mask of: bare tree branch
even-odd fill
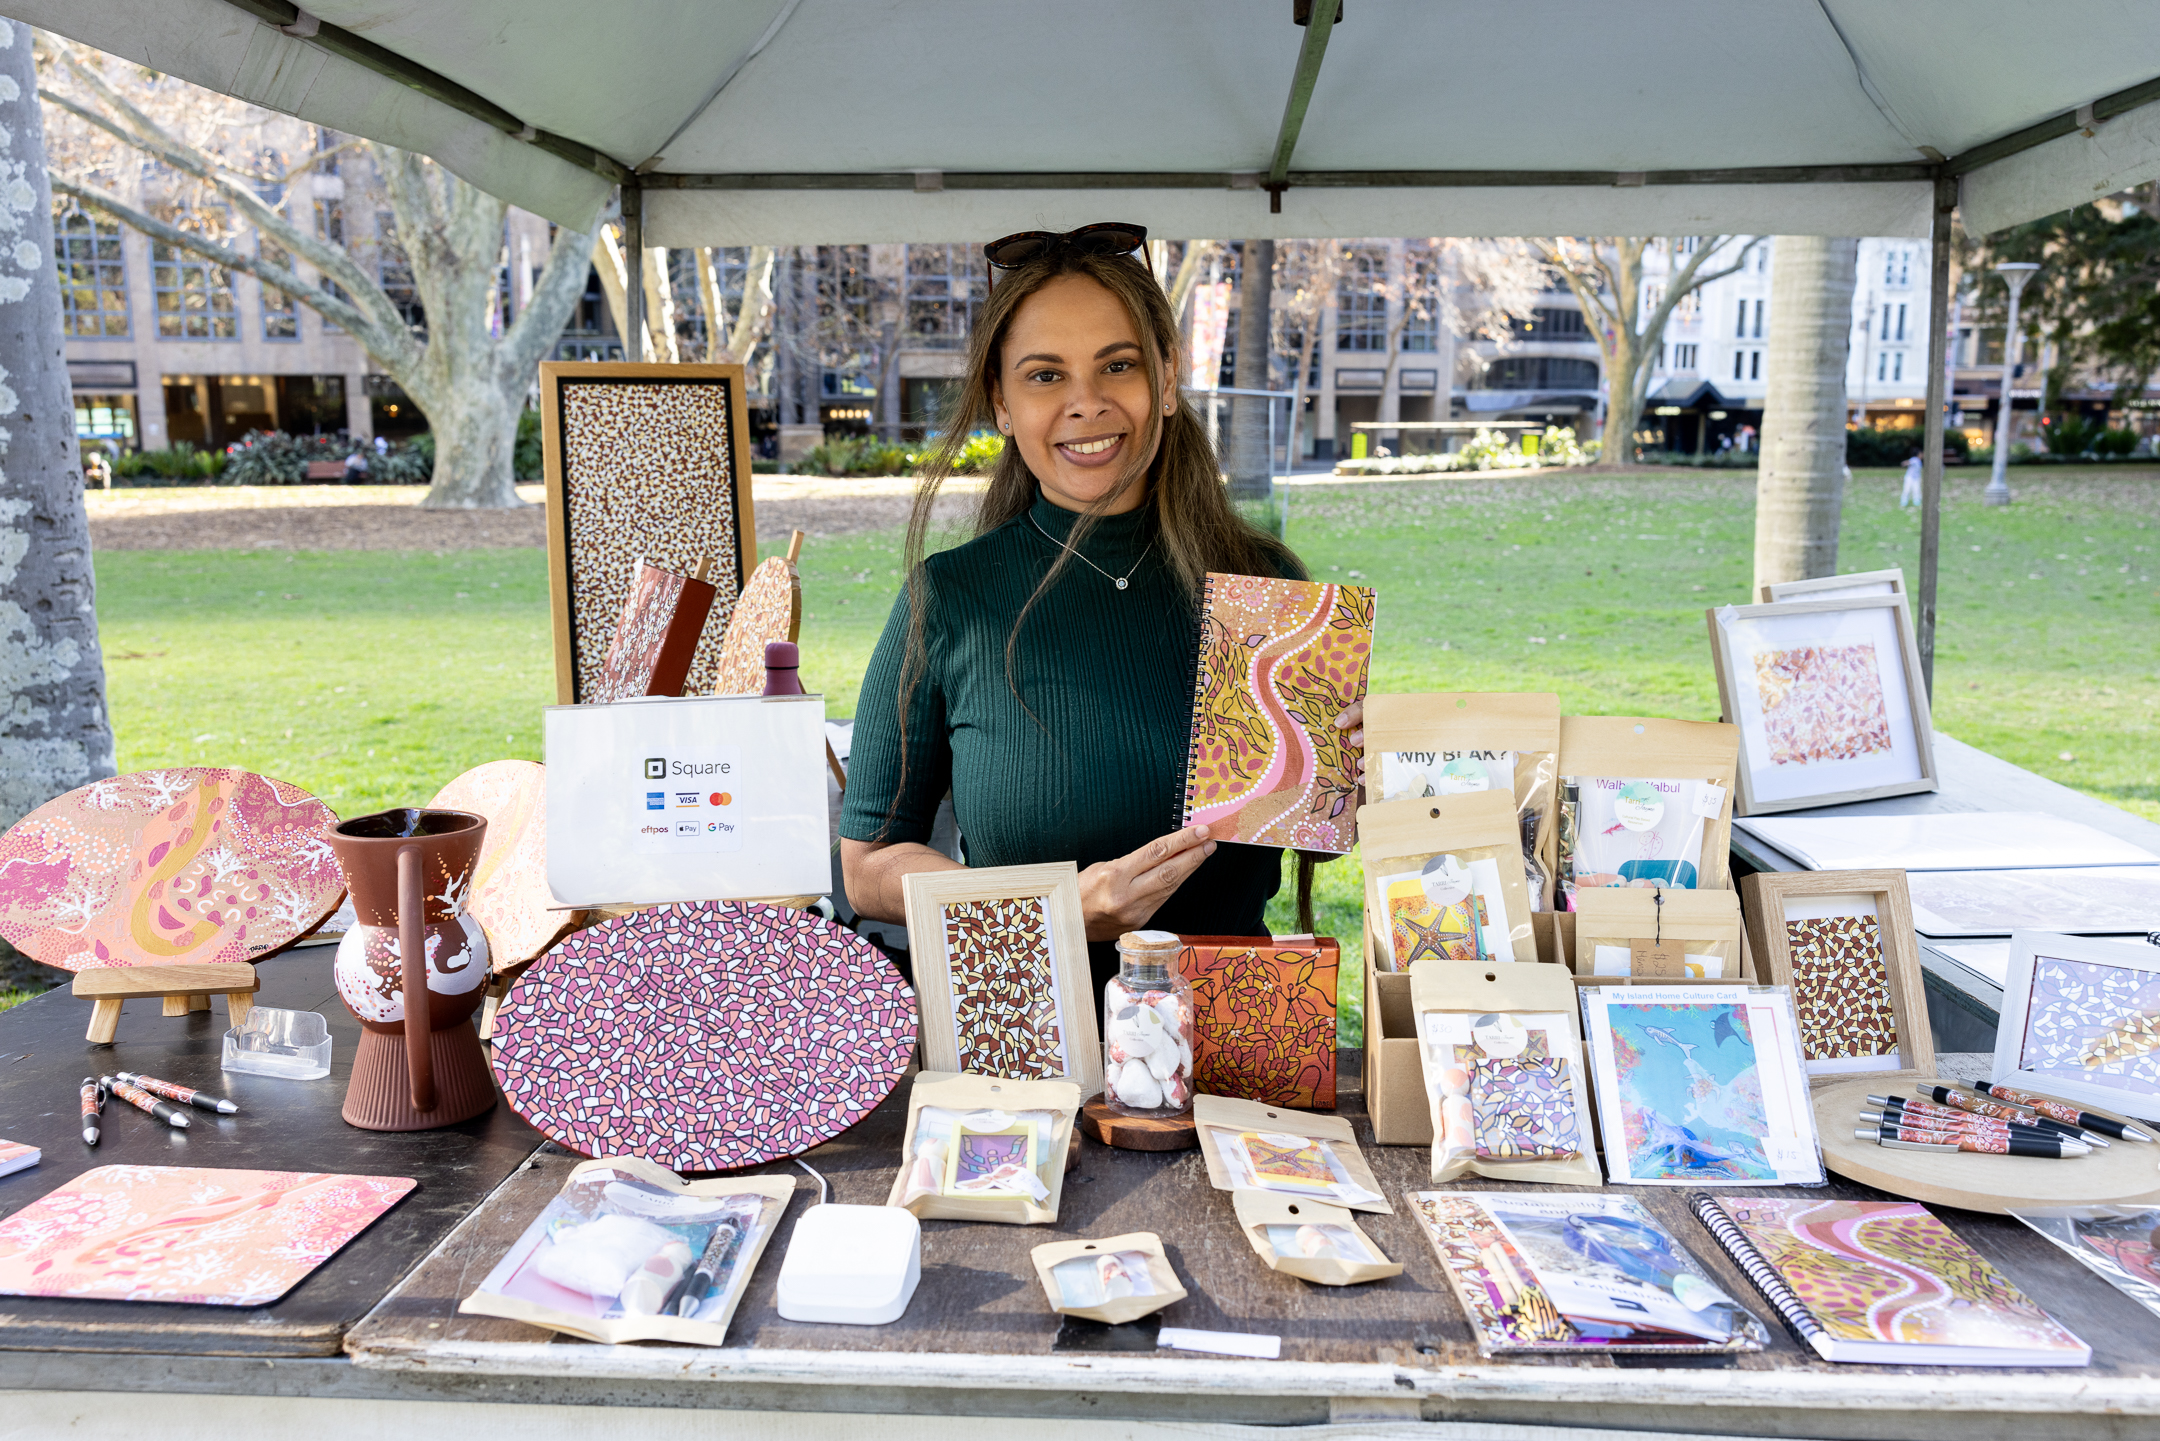
[[[728,349],[739,361],[747,366],[758,343],[768,327],[774,308],[771,280],[776,261],[776,249],[770,246],[753,246],[747,258],[743,301],[730,337]]]
[[[575,296],[582,293],[589,266],[590,241],[586,234],[559,229],[544,268],[523,308],[503,336],[504,365],[510,368],[525,371],[537,365],[553,348],[562,331],[561,322],[552,318],[561,313],[558,303],[575,304]],[[536,315],[552,317],[550,324],[535,324],[531,318]]]

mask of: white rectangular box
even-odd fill
[[[548,883],[559,905],[586,906],[826,894],[830,888],[823,697],[816,696],[652,698],[546,708]]]

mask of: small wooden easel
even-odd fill
[[[222,994],[226,1001],[229,1025],[236,1028],[245,1021],[260,983],[254,965],[243,962],[100,968],[76,972],[71,993],[95,1000],[86,1039],[98,1045],[114,1041],[124,1000],[162,997],[164,1017],[177,1017],[211,1009],[211,994]]]

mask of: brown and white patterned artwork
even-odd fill
[[[1849,760],[1892,751],[1893,745],[1876,650],[1872,643],[1817,645],[1759,651],[1752,658],[1772,764],[1777,766]]]
[[[1878,917],[1864,914],[1787,920],[1786,927],[1793,971],[1793,991],[1804,1060],[1885,1057],[1898,1052],[1898,1040]]]
[[[765,679],[764,650],[767,642],[797,640],[802,603],[798,570],[786,557],[776,555],[760,563],[727,620],[713,695],[763,694]]]
[[[700,556],[713,558],[714,615],[724,623],[742,586],[742,556],[754,553],[755,535],[739,533],[738,483],[748,493],[734,449],[733,411],[740,402],[732,377],[670,380],[564,374],[557,378],[564,539],[577,696],[592,697],[630,587],[635,562],[646,555],[671,568],[688,569]],[[688,669],[685,693],[709,693],[720,662],[720,627],[708,624]]]
[[[641,558],[600,670],[599,678],[583,699],[594,704],[654,695],[678,695],[715,598],[715,588],[708,582],[675,573]]]
[[[960,1070],[971,1073],[1008,1078],[1058,1078],[1067,1075],[1068,1067],[1046,902],[1037,896],[946,903],[942,911]]]

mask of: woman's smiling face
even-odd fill
[[[1067,510],[1085,511],[1113,490],[1124,477],[1144,472],[1152,463],[1162,433],[1156,422],[1174,400],[1174,375],[1164,358],[1156,357],[1163,392],[1151,389],[1142,360],[1143,342],[1122,302],[1099,282],[1082,275],[1064,275],[1049,282],[1018,306],[1004,337],[993,399],[999,420],[1049,500]],[[1106,508],[1114,515],[1135,509],[1146,500],[1145,482],[1136,482]]]

